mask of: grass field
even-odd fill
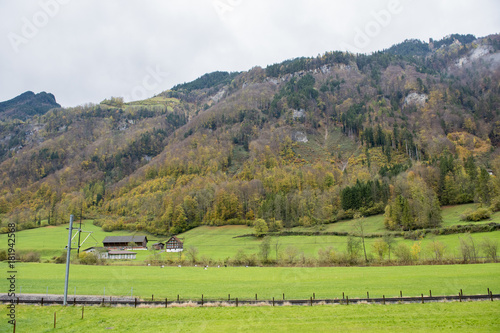
[[[201,226],[179,235],[185,241],[185,247],[194,246],[199,250],[198,260],[204,257],[216,260],[223,260],[234,257],[238,251],[242,250],[246,254],[257,254],[262,240],[252,237],[234,237],[253,233],[253,228],[245,226],[231,226],[215,227]],[[46,227],[18,232],[16,236],[16,248],[20,251],[35,251],[40,252],[43,260],[48,260],[63,253],[67,242],[67,224],[55,227]],[[326,236],[286,236],[273,239],[271,249],[270,258],[276,258],[276,241],[279,241],[278,251],[282,253],[289,247],[293,247],[308,256],[317,256],[320,249],[331,247],[338,252],[344,252],[346,245],[346,237],[340,236]],[[459,258],[460,237],[465,237],[464,233],[440,236],[428,235],[421,242],[422,251],[420,256],[423,260],[432,258],[432,253],[428,248],[428,244],[435,241],[440,241],[446,246],[445,257]],[[128,231],[105,232],[100,228],[93,225],[91,221],[85,221],[82,229],[93,233],[82,247],[102,246],[102,240],[108,235],[131,235]],[[458,224],[469,224],[470,222],[460,221],[460,215],[467,209],[474,208],[473,204],[445,207],[443,211],[443,226],[450,226]],[[383,223],[383,215],[379,215],[364,218],[365,234],[381,234],[385,231]],[[325,225],[325,231],[353,232],[356,220],[351,220]],[[486,233],[476,233],[471,235],[477,245],[486,237],[500,242],[500,231]],[[137,258],[134,262],[140,263],[153,253],[149,251],[137,251]],[[372,245],[376,238],[366,238],[368,256],[373,252]],[[496,212],[487,222],[473,222],[478,223],[500,222],[500,212]],[[148,235],[151,244],[167,238]],[[415,242],[396,237],[396,241],[412,246]],[[6,235],[0,235],[0,244],[7,244]],[[162,257],[175,257],[179,254],[161,254]],[[314,230],[303,228],[293,228],[297,231]],[[82,240],[89,234],[82,233]],[[137,233],[137,235],[144,235],[144,233]],[[76,246],[76,239],[73,246]]]
[[[317,299],[327,299],[341,298],[344,291],[349,297],[365,297],[368,290],[371,297],[398,296],[401,289],[406,296],[416,296],[427,294],[431,289],[433,295],[456,295],[461,288],[465,294],[487,294],[487,287],[495,293],[500,293],[500,264],[477,264],[470,265],[400,266],[378,267],[226,267],[210,267],[206,270],[200,267],[118,266],[95,266],[75,265],[71,266],[70,273],[69,294],[73,295],[76,286],[76,294],[89,295],[125,296],[130,295],[132,287],[134,297],[150,298],[153,293],[157,299],[173,299],[180,295],[183,300],[199,300],[203,294],[205,299],[224,300],[230,293],[232,298],[247,299],[254,299],[257,292],[259,299],[281,298],[284,292],[287,299],[307,299],[315,293]],[[63,294],[64,288],[65,265],[26,263],[18,263],[16,286],[19,293],[46,293],[47,289],[50,294]],[[0,290],[7,290],[8,282],[5,278],[0,281]],[[3,262],[0,266],[0,271],[7,271],[7,265]]]
[[[48,307],[28,306],[17,306],[17,332],[50,332],[57,331],[78,333],[89,332],[156,332],[160,331],[177,332],[316,332],[351,331],[389,332],[406,331],[500,332],[500,302],[452,302],[446,303],[375,305],[371,304],[351,305],[329,305],[309,307],[305,306],[266,307],[170,308],[117,308],[85,307],[83,320],[81,307],[70,307],[52,306]],[[6,309],[2,306],[2,317],[5,323],[0,324],[0,332],[12,332],[12,326],[8,324],[5,314]],[[53,329],[55,312],[57,316],[57,329]]]

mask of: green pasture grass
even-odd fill
[[[456,225],[481,224],[494,222],[496,223],[500,223],[500,212],[496,212],[492,214],[491,218],[486,220],[475,222],[462,221],[460,216],[467,210],[475,210],[480,206],[477,204],[463,204],[465,205],[446,206],[442,208],[442,213],[443,221],[442,226],[445,227]]]
[[[161,331],[178,332],[319,332],[349,331],[392,332],[405,331],[494,332],[500,330],[500,302],[488,302],[453,302],[439,303],[378,305],[372,304],[342,305],[263,307],[207,307],[185,308],[133,308],[85,307],[83,320],[81,307],[44,306],[46,307],[20,305],[16,307],[17,331],[22,332],[50,332],[55,331],[79,333],[96,332],[157,332]],[[6,308],[2,307],[1,313],[5,324],[0,325],[0,332],[12,332],[12,326],[7,323]],[[56,313],[57,325],[54,330],[54,313]]]
[[[401,290],[405,296],[416,296],[427,294],[431,289],[433,295],[457,295],[461,288],[464,294],[487,294],[487,287],[495,293],[500,293],[500,264],[471,264],[469,265],[439,265],[364,267],[210,267],[206,269],[199,267],[122,266],[98,266],[70,265],[69,294],[86,295],[121,296],[133,295],[135,297],[162,299],[167,298],[174,301],[179,294],[182,300],[200,300],[202,293],[206,299],[225,300],[230,293],[232,298],[254,299],[257,292],[259,299],[281,299],[284,292],[286,299],[308,299],[315,293],[317,299],[328,299],[341,298],[343,292],[350,297],[366,297],[366,292],[370,292],[370,297],[398,297]],[[64,294],[65,264],[17,263],[16,286],[17,292],[40,294],[52,294]],[[8,280],[0,279],[0,290],[8,290]],[[7,263],[0,263],[0,270],[7,272]]]
[[[254,229],[244,226],[236,226],[214,227],[202,226],[189,231],[179,236],[185,238],[185,248],[192,246],[198,248],[198,260],[204,256],[216,260],[221,260],[234,257],[240,249],[247,255],[259,253],[259,249],[262,239],[254,237],[235,237],[239,235],[251,234]],[[272,237],[271,244],[270,258],[276,259],[276,247],[281,255],[287,252],[287,248],[294,247],[307,256],[317,257],[319,250],[331,247],[338,253],[344,253],[346,250],[347,236],[314,235],[312,236],[288,236]],[[395,242],[412,246],[416,243],[420,243],[421,251],[420,259],[432,259],[433,255],[429,247],[430,243],[438,241],[445,245],[445,257],[460,258],[460,238],[469,240],[469,234],[438,235],[427,235],[423,240],[409,240],[399,237],[395,237]],[[478,249],[479,256],[484,256],[480,250],[480,245],[484,238],[500,241],[500,231],[484,233],[476,233],[470,234]],[[365,238],[365,244],[368,255],[375,256],[373,244],[378,238]],[[169,254],[172,258],[175,254]]]
[[[262,239],[253,237],[236,237],[253,233],[253,228],[246,226],[227,226],[217,227],[201,226],[177,236],[184,240],[185,248],[194,247],[198,248],[198,259],[207,258],[215,260],[223,260],[234,257],[241,250],[247,255],[258,254]],[[41,253],[42,260],[47,260],[64,253],[67,242],[68,233],[67,224],[21,231],[16,233],[16,248],[21,251],[35,251]],[[288,248],[293,247],[305,255],[317,257],[319,249],[333,248],[337,253],[345,252],[347,237],[341,236],[318,235],[320,236],[292,236],[272,237],[270,258],[276,259],[276,248],[281,255],[286,252]],[[420,243],[421,248],[420,259],[432,259],[433,255],[429,247],[430,242],[439,241],[446,246],[445,257],[452,258],[460,258],[460,239],[469,239],[467,234],[456,234],[436,236],[429,233],[423,240],[406,240],[400,237],[395,238],[396,242],[400,242],[412,246],[416,243]],[[106,236],[141,235],[145,233],[133,233],[126,231],[105,232],[87,220],[81,228],[86,231],[92,231],[92,236],[83,244],[83,249],[93,246],[102,246],[102,241]],[[486,222],[466,222],[460,221],[460,216],[465,210],[475,208],[475,204],[443,207],[443,226],[451,226],[457,224],[484,223]],[[382,235],[385,231],[383,221],[383,214],[364,218],[363,223],[366,234],[378,234]],[[354,232],[357,220],[348,220],[325,225],[325,231]],[[484,233],[474,233],[470,235],[479,250],[479,257],[483,256],[480,245],[484,238],[489,238],[500,242],[500,231]],[[156,252],[136,250],[137,258],[127,262],[139,264]],[[364,238],[368,256],[376,257],[372,246],[377,238]],[[147,235],[151,245],[156,242],[165,240],[169,237]],[[488,222],[495,222],[500,223],[500,212],[496,212]],[[176,253],[169,254],[162,253],[159,258],[175,258],[180,255]],[[299,227],[291,230],[296,231],[314,231],[314,228],[307,228]],[[0,244],[7,244],[7,235],[3,234],[0,238]],[[120,264],[125,261],[110,261],[111,264]],[[82,240],[89,234],[82,233]],[[72,246],[76,246],[76,238]]]

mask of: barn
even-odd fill
[[[176,237],[177,236],[172,236],[166,243],[166,252],[182,252],[183,250],[183,242]]]
[[[108,252],[108,259],[136,259],[136,254],[137,253],[133,252],[118,250],[112,250]]]
[[[108,251],[106,248],[102,247],[91,247],[84,250],[83,251],[83,252],[96,254],[95,255],[99,258],[97,259],[108,259]]]
[[[121,250],[110,250],[106,248],[102,247],[91,247],[86,249],[82,252],[93,253],[100,259],[136,259],[136,252],[133,252]]]
[[[107,236],[103,241],[103,246],[108,249],[120,249],[122,250],[127,248],[142,249],[147,249],[147,243],[148,241],[146,236]],[[134,244],[133,246],[130,244]]]
[[[153,249],[158,250],[163,250],[165,246],[165,244],[161,242],[157,242],[159,243],[156,243],[152,245]]]

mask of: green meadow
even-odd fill
[[[17,332],[51,332],[55,331],[79,333],[96,332],[156,332],[160,331],[177,332],[326,332],[340,331],[344,332],[365,331],[375,332],[420,331],[473,332],[500,332],[500,302],[465,302],[377,305],[371,304],[323,306],[243,307],[151,308],[121,308],[85,307],[83,320],[81,307],[40,306],[17,306]],[[0,332],[12,332],[12,326],[6,323],[3,306],[1,312],[4,322],[0,326]],[[56,313],[56,329],[54,329],[54,313]]]
[[[196,247],[198,251],[198,260],[205,258],[221,261],[235,257],[239,250],[248,255],[258,253],[262,239],[253,237],[237,237],[253,233],[253,228],[245,226],[227,226],[217,227],[201,226],[177,236],[184,240],[185,248]],[[16,234],[16,248],[20,251],[35,251],[41,253],[42,260],[48,260],[63,253],[68,240],[68,225],[61,225],[21,231]],[[316,236],[289,236],[273,237],[271,244],[270,258],[276,258],[276,249],[279,255],[291,247],[306,256],[317,257],[320,249],[332,248],[338,253],[346,251],[346,236],[318,235]],[[395,237],[396,243],[402,243],[412,246],[418,242],[421,248],[420,259],[433,259],[433,253],[429,248],[429,244],[439,240],[445,247],[445,258],[460,258],[460,238],[469,237],[465,234],[457,234],[436,236],[429,234],[425,238],[417,240],[407,240],[400,237]],[[460,216],[465,210],[475,208],[474,204],[443,207],[443,227],[448,227],[459,224],[463,225],[495,222],[500,224],[500,212],[493,214],[490,220],[479,222],[465,222],[460,220]],[[93,246],[102,246],[102,240],[107,236],[131,235],[129,231],[104,232],[100,227],[94,226],[90,220],[85,220],[81,230],[93,232],[83,245],[83,249]],[[366,234],[381,234],[385,232],[382,215],[368,217],[363,219]],[[357,220],[348,220],[324,225],[322,231],[329,232],[354,232]],[[470,235],[478,246],[485,238],[500,241],[500,231],[484,233],[474,233]],[[129,263],[139,264],[153,254],[153,251],[137,251],[137,259]],[[365,238],[365,242],[368,256],[376,257],[372,245],[376,238]],[[151,245],[158,241],[165,241],[168,237],[149,235],[142,233],[134,233],[138,235],[147,235]],[[160,253],[160,258],[175,258],[180,254],[172,254]],[[298,227],[292,231],[314,231],[317,229]],[[0,235],[0,244],[7,244],[7,235]],[[84,239],[90,234],[82,233],[80,238]],[[73,246],[77,245],[76,236],[73,242]],[[479,250],[479,257],[483,255]]]
[[[126,296],[132,293],[134,297],[150,299],[152,294],[158,299],[168,298],[174,301],[179,294],[182,300],[201,300],[201,295],[210,300],[225,300],[230,293],[232,298],[247,299],[255,299],[255,293],[261,299],[281,298],[284,292],[286,299],[309,299],[314,292],[317,299],[328,299],[341,298],[343,292],[350,297],[366,297],[366,292],[370,292],[370,297],[387,297],[398,296],[401,290],[405,296],[416,296],[427,294],[431,289],[433,295],[457,295],[461,288],[464,294],[486,294],[489,287],[494,293],[500,293],[500,264],[471,264],[469,265],[430,265],[408,266],[358,267],[210,267],[206,270],[202,267],[119,266],[98,266],[72,265],[70,269],[69,294],[86,295]],[[49,294],[63,294],[64,288],[65,264],[17,263],[17,292],[46,294],[47,290]],[[7,279],[2,279],[0,285],[1,290],[7,290]],[[0,270],[7,271],[7,264],[1,263]]]

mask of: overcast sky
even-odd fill
[[[62,106],[74,106],[90,102],[97,103],[112,96],[124,96],[128,100],[148,98],[177,84],[190,81],[208,72],[217,71],[244,71],[256,66],[262,66],[301,56],[315,56],[326,51],[341,50],[367,53],[385,48],[409,38],[415,38],[427,41],[431,38],[438,39],[452,33],[473,34],[479,37],[500,32],[500,1],[495,0],[312,0],[37,0],[0,0],[0,101],[10,99],[27,90],[52,92]]]

